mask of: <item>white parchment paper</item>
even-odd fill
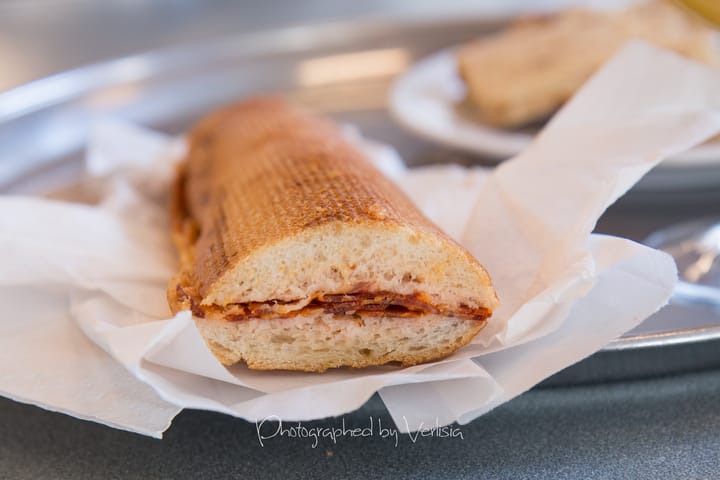
[[[6,197],[0,199],[0,294],[5,314],[0,322],[0,392],[7,396],[140,433],[159,436],[181,408],[202,408],[254,420],[271,416],[288,420],[307,420],[342,414],[356,409],[378,390],[401,432],[454,421],[467,422],[519,394],[555,372],[587,356],[636,325],[667,302],[676,281],[675,266],[669,256],[629,241],[590,234],[601,213],[662,159],[696,145],[720,131],[720,74],[640,43],[631,44],[599,72],[555,118],[527,151],[491,172],[446,165],[406,170],[390,148],[360,139],[356,131],[348,134],[413,198],[423,211],[485,264],[492,276],[502,303],[487,327],[471,345],[442,361],[408,368],[386,367],[357,370],[338,369],[321,374],[252,371],[240,365],[227,369],[216,361],[197,332],[188,311],[171,318],[165,299],[165,284],[177,267],[162,200],[175,161],[182,157],[183,141],[115,122],[99,124],[88,148],[88,169],[102,192],[98,205],[81,205],[36,198]]]

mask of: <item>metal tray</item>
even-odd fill
[[[179,133],[210,108],[255,92],[281,92],[314,109],[360,127],[368,136],[394,145],[411,166],[436,162],[483,163],[483,158],[471,157],[414,138],[394,124],[385,110],[386,93],[394,77],[419,57],[502,27],[502,21],[459,20],[392,22],[377,21],[290,28],[234,37],[176,49],[158,51],[81,68],[40,80],[0,94],[0,193],[39,194],[60,190],[69,199],[81,176],[83,147],[90,124],[100,116],[119,117],[171,133]],[[683,346],[720,339],[720,315],[709,307],[673,304],[604,349],[604,354]],[[671,216],[647,215],[654,204],[646,201],[644,207],[626,210],[621,203],[600,220],[601,230],[634,238],[638,234],[623,227],[652,217],[654,223],[645,226],[657,228],[673,221]],[[582,374],[585,380],[607,377]],[[706,358],[701,365],[691,364],[688,369],[708,364]],[[637,370],[641,376],[650,370]]]

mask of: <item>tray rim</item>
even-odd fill
[[[75,95],[100,87],[149,78],[169,68],[176,68],[190,64],[201,54],[205,59],[224,58],[231,54],[244,53],[247,57],[297,52],[316,47],[320,39],[324,42],[349,43],[370,34],[387,33],[401,29],[439,28],[443,25],[476,24],[480,27],[500,27],[514,16],[510,13],[462,15],[456,12],[438,17],[420,15],[405,17],[394,15],[383,17],[363,17],[353,20],[344,20],[302,24],[264,29],[251,32],[220,36],[188,44],[150,49],[139,53],[93,62],[36,79],[0,92],[0,123],[11,120],[68,99]],[[137,64],[144,64],[150,68],[133,69]]]

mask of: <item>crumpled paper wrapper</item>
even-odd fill
[[[187,311],[171,317],[165,298],[166,282],[176,269],[175,253],[169,238],[163,195],[171,178],[173,164],[182,157],[183,141],[115,122],[99,124],[88,147],[87,167],[102,193],[98,205],[82,205],[29,197],[0,198],[0,293],[4,314],[0,326],[0,393],[12,398],[147,435],[160,436],[182,407],[212,410],[248,419],[308,420],[343,414],[359,407],[378,390],[400,431],[471,420],[528,389],[546,377],[586,357],[636,325],[667,302],[676,281],[675,265],[667,255],[624,239],[590,234],[602,212],[662,159],[696,145],[720,131],[720,76],[714,71],[637,42],[627,47],[598,73],[552,121],[527,151],[491,172],[448,165],[406,170],[390,148],[364,140],[355,131],[347,134],[418,203],[424,212],[487,266],[502,302],[486,329],[469,346],[442,361],[406,368],[337,369],[321,374],[252,371],[241,365],[226,369],[210,354]]]

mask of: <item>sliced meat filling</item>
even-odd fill
[[[178,298],[186,298],[195,316],[206,318],[223,318],[237,321],[252,318],[279,318],[290,317],[313,310],[322,310],[329,313],[359,317],[369,316],[415,317],[426,314],[439,314],[464,319],[482,321],[489,317],[490,313],[487,308],[462,306],[454,308],[433,304],[428,296],[422,293],[404,294],[389,292],[356,292],[344,294],[320,294],[300,308],[293,309],[281,308],[293,302],[274,301],[231,304],[223,307],[214,305],[208,306],[202,305],[188,294],[178,285]]]

